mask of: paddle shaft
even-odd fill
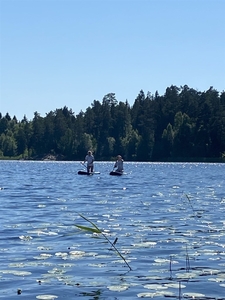
[[[87,165],[83,164],[85,163],[80,162],[86,169],[87,167]]]
[[[84,163],[80,162],[83,166],[85,166],[86,169],[87,167]]]

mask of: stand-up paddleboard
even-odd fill
[[[89,175],[100,174],[100,172],[90,172],[88,173],[87,171],[81,170],[79,172],[78,170],[78,175]]]
[[[113,171],[112,171],[108,174],[115,176],[120,176],[124,174],[123,172]]]

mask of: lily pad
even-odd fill
[[[167,287],[179,289],[177,288],[183,288],[187,287],[183,284],[175,283],[169,283],[164,285]]]
[[[132,244],[132,246],[134,246],[136,248],[146,248],[155,246],[157,243],[155,242],[144,242],[142,243]]]
[[[197,299],[203,297],[205,297],[205,295],[200,293],[185,293],[184,292],[183,297],[192,297],[193,299]]]
[[[158,290],[167,289],[167,287],[163,285],[159,284],[146,284],[148,285],[144,285],[144,288],[152,290]]]
[[[12,274],[16,276],[27,276],[32,274],[31,272],[25,271],[10,270],[0,270],[1,273],[6,274]]]
[[[43,300],[53,300],[58,298],[58,296],[54,295],[40,295],[36,296],[36,299]]]
[[[115,291],[119,292],[127,290],[129,287],[128,285],[118,285],[116,286],[108,286],[107,288],[111,291]]]

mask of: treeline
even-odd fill
[[[22,159],[40,159],[50,154],[63,160],[83,160],[87,150],[91,149],[94,153],[97,160],[110,160],[120,153],[128,161],[184,161],[221,160],[225,155],[225,91],[219,92],[211,87],[206,91],[200,92],[185,85],[179,88],[175,86],[168,87],[164,95],[147,93],[147,95],[141,90],[131,107],[127,102],[118,102],[114,93],[109,93],[103,97],[102,102],[95,100],[85,111],[75,115],[72,110],[66,107],[48,112],[44,118],[36,111],[32,120],[28,121],[26,116],[19,122],[15,115],[12,119],[8,112],[4,117],[0,112],[0,158],[11,157]]]

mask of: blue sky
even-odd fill
[[[42,116],[51,111],[66,106],[76,114],[90,106],[95,99],[101,101],[107,93],[115,93],[117,101],[128,101],[131,106],[140,91],[163,94],[168,86],[175,85],[179,87],[186,85],[200,91],[208,90],[212,86],[221,93],[225,88],[225,27],[224,23],[225,7],[225,0],[90,0],[0,0],[0,112],[4,115],[8,112],[11,117],[16,116],[19,121],[25,115],[29,120],[33,119],[35,110]]]

